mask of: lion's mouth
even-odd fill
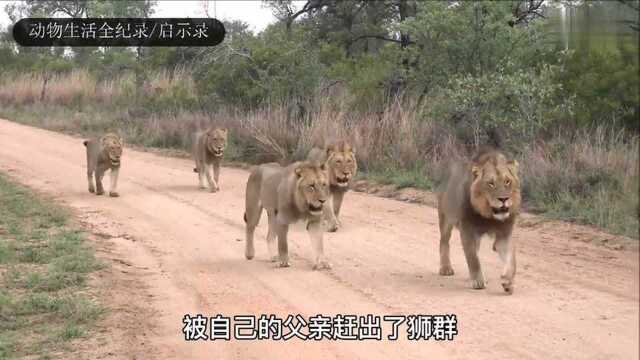
[[[114,166],[118,166],[120,163],[120,156],[116,155],[111,155],[109,156],[111,164]]]
[[[509,207],[505,206],[500,206],[502,207],[492,207],[492,210],[494,218],[498,220],[504,220],[509,217]]]
[[[336,177],[336,181],[337,185],[343,187],[348,185],[350,179],[348,179],[350,178],[346,176],[341,178],[340,177]]]
[[[317,205],[309,204],[308,207],[311,214],[317,214],[322,212],[322,205]]]
[[[224,152],[224,150],[220,149],[216,149],[218,150],[214,150],[213,153],[216,156],[222,156]]]

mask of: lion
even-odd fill
[[[213,192],[220,190],[219,173],[220,175],[220,167],[227,144],[227,138],[228,132],[226,128],[211,128],[204,132],[198,132],[193,135],[193,145],[192,150],[196,166],[193,171],[198,173],[199,185],[200,189],[205,189],[204,179],[206,176],[210,191]],[[211,167],[213,167],[214,176],[211,175]]]
[[[339,218],[340,211],[344,197],[349,188],[352,180],[355,176],[357,171],[357,163],[355,155],[355,150],[347,141],[340,141],[329,145],[323,150],[319,148],[312,148],[307,157],[308,160],[326,163],[328,168],[331,195],[330,200],[325,206],[324,211],[324,217],[328,225],[328,231],[335,232],[341,225]]]
[[[512,239],[512,232],[521,207],[521,199],[520,180],[518,174],[518,161],[508,159],[497,150],[490,148],[480,149],[469,163],[456,163],[450,169],[444,190],[437,193],[440,234],[440,275],[449,276],[454,274],[450,261],[449,242],[454,225],[459,229],[464,252],[468,266],[472,288],[482,290],[485,286],[485,279],[481,269],[478,254],[481,235],[494,235],[493,250],[497,252],[503,263],[501,282],[503,289],[509,294],[513,293],[516,268],[515,243]]]
[[[114,133],[108,133],[100,138],[83,141],[86,148],[87,160],[87,167],[88,189],[90,193],[96,193],[96,195],[100,195],[104,194],[102,180],[105,172],[110,169],[110,187],[109,196],[114,197],[118,197],[117,186],[118,177],[121,164],[121,160],[124,144],[123,139],[118,135]],[[94,172],[95,174],[95,188],[93,180]]]
[[[323,250],[323,235],[322,222],[323,206],[329,198],[329,178],[325,164],[306,161],[294,163],[286,167],[273,163],[264,164],[253,168],[248,179],[246,190],[246,207],[244,218],[246,225],[246,238],[245,257],[249,260],[253,259],[255,253],[254,246],[254,235],[255,229],[259,222],[263,208],[267,210],[268,222],[268,233],[266,238],[270,256],[272,261],[279,261],[279,267],[289,267],[289,261],[287,235],[290,224],[303,220],[307,220],[307,230],[310,236],[314,254],[313,269],[330,269],[331,265],[325,258]],[[277,255],[276,252],[275,237],[277,237]]]

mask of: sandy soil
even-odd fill
[[[516,231],[518,268],[514,295],[504,295],[499,283],[500,263],[487,240],[481,248],[481,260],[489,283],[486,290],[470,290],[463,254],[455,231],[452,250],[455,277],[438,277],[437,216],[434,208],[352,192],[348,194],[343,209],[343,229],[325,237],[325,250],[334,267],[331,271],[312,271],[310,243],[302,224],[293,227],[290,237],[291,268],[279,269],[267,260],[265,215],[257,232],[256,259],[248,261],[243,258],[244,241],[243,201],[247,170],[224,168],[221,177],[221,192],[213,194],[198,189],[192,161],[130,150],[125,151],[119,184],[120,198],[99,197],[87,192],[84,148],[80,139],[0,120],[0,171],[52,197],[74,210],[79,221],[92,233],[99,256],[113,266],[99,274],[103,299],[112,309],[97,338],[84,345],[78,355],[84,358],[164,359],[207,358],[230,359],[443,359],[637,359],[639,342],[639,261],[637,247],[605,247],[574,235],[569,224],[541,225],[526,221]],[[184,314],[222,315],[299,314],[306,318],[318,314],[333,316],[337,313],[363,315],[457,314],[459,334],[451,342],[409,341],[402,326],[399,341],[213,341],[185,342],[182,331]],[[388,323],[383,323],[382,337],[389,335]]]

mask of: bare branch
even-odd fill
[[[546,18],[543,13],[542,5],[543,5],[545,0],[524,0],[517,3],[515,7],[511,10],[515,19],[508,21],[509,26],[513,27],[519,24],[527,24],[531,21],[537,18]]]
[[[390,38],[387,37],[382,35],[362,35],[356,37],[351,40],[351,43],[354,43],[360,40],[365,39],[372,38],[381,40],[386,41],[398,43],[402,44],[402,40]],[[408,44],[415,44],[415,42],[413,41],[409,41]]]

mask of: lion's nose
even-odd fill
[[[506,203],[507,200],[508,202],[509,198],[510,197],[499,197],[498,200],[500,200],[503,204]]]
[[[327,200],[325,199],[319,199],[319,202],[322,204]]]

